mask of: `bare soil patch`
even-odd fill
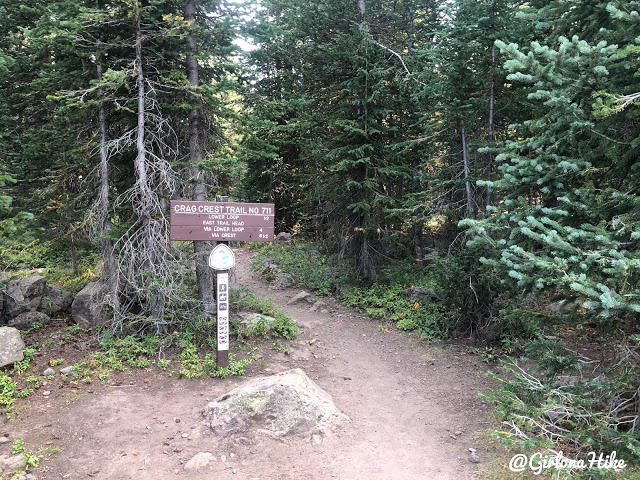
[[[263,342],[260,349],[261,358],[248,367],[247,376],[261,376],[299,367],[332,397],[337,407],[353,420],[345,429],[317,444],[250,437],[226,441],[208,432],[201,413],[205,404],[246,381],[246,377],[188,379],[170,376],[153,366],[112,375],[111,382],[71,385],[57,377],[18,404],[18,414],[9,420],[3,418],[0,430],[12,440],[23,438],[28,450],[47,449],[40,465],[31,472],[41,479],[162,479],[186,477],[193,479],[293,480],[347,479],[365,480],[472,479],[479,465],[469,462],[469,447],[477,448],[481,459],[485,453],[477,433],[487,428],[489,408],[477,394],[491,386],[485,374],[488,367],[479,358],[455,347],[444,349],[417,340],[410,335],[383,328],[364,314],[344,307],[331,299],[325,299],[327,313],[309,311],[310,304],[286,305],[300,289],[272,290],[249,268],[251,251],[237,248],[238,265],[232,282],[250,287],[260,297],[269,296],[300,324],[301,332],[288,355],[271,349],[271,342]],[[51,358],[80,359],[87,355],[88,344],[76,340],[36,358],[34,374],[41,374]],[[187,462],[200,452],[211,452],[209,464],[200,469],[184,469]],[[0,454],[8,453],[10,443],[0,446]],[[46,338],[55,327],[37,333]]]

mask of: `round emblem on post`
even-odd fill
[[[214,248],[210,254],[209,258],[208,263],[211,268],[215,270],[229,270],[235,266],[235,255],[231,248],[224,244],[219,244]]]

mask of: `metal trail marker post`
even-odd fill
[[[209,259],[209,266],[216,271],[216,290],[217,312],[217,351],[216,360],[218,368],[226,368],[229,364],[229,270],[235,266],[235,254],[227,244],[219,243],[211,253]]]
[[[228,245],[228,241],[221,241],[211,253],[209,262],[209,266],[216,271],[216,292],[217,314],[217,340],[216,365],[220,368],[228,368],[229,362],[229,272],[235,265],[235,255]],[[228,202],[228,197],[219,196],[215,199],[222,204]],[[219,256],[215,256],[217,250]]]
[[[229,272],[235,264],[235,254],[228,245],[228,241],[255,241],[268,242],[274,239],[274,219],[275,209],[273,204],[239,203],[227,202],[228,197],[217,197],[217,202],[171,201],[170,232],[170,239],[174,241],[187,241],[202,240],[217,241],[218,245],[211,251],[208,265],[216,271],[217,335],[217,344],[216,361],[219,368],[229,367]]]

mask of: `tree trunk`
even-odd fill
[[[193,189],[192,200],[197,201],[203,201],[207,198],[203,172],[198,168],[204,157],[201,143],[202,131],[200,116],[200,110],[195,105],[199,99],[189,94],[189,100],[192,105],[189,114],[189,141],[190,163],[190,173],[194,183]],[[212,243],[204,241],[194,241],[193,246],[196,263],[196,279],[199,297],[202,304],[205,317],[209,320],[215,313],[215,301],[213,295],[213,271],[208,265],[208,256]],[[197,59],[194,55],[197,49],[197,42],[193,35],[187,35],[188,51],[186,58],[187,77],[191,85],[195,87],[199,86],[199,72]],[[196,15],[195,0],[185,0],[184,11],[186,20],[190,22],[192,27],[195,25]]]
[[[491,76],[489,96],[489,109],[488,132],[487,140],[490,145],[490,147],[494,140],[494,115],[495,93],[495,77],[493,69],[494,69],[496,60],[496,51],[495,40],[491,50]],[[486,174],[487,181],[490,181],[492,176],[492,171],[494,159],[493,153],[489,153]],[[492,199],[491,188],[487,186],[486,195],[486,206],[490,206]]]
[[[118,296],[117,277],[115,264],[114,245],[112,240],[108,236],[112,226],[109,214],[109,176],[107,143],[107,134],[105,104],[103,100],[104,94],[102,86],[98,91],[99,104],[98,105],[98,126],[100,142],[99,152],[100,164],[99,162],[100,180],[100,184],[98,202],[98,226],[99,244],[101,251],[103,265],[102,280],[108,287],[110,298],[110,302],[113,307],[117,306]],[[103,72],[102,68],[101,57],[98,57],[96,64],[98,81],[101,82]]]
[[[468,155],[466,133],[464,123],[464,121],[461,121],[461,135],[462,147],[463,159],[464,177],[466,180],[470,175]],[[466,218],[470,218],[472,216],[473,208],[472,194],[471,189],[470,182],[467,180],[465,182],[466,200]]]
[[[142,233],[140,240],[144,244],[143,251],[138,253],[142,256],[139,263],[141,269],[138,273],[152,272],[155,277],[158,272],[158,263],[156,243],[159,239],[153,238],[155,233],[152,216],[152,210],[158,206],[154,201],[154,192],[150,187],[147,172],[146,119],[146,84],[143,64],[144,58],[142,48],[143,38],[140,20],[140,13],[136,11],[137,15],[135,53],[136,51],[135,68],[137,79],[137,126],[136,145],[137,155],[133,165],[137,178],[137,204],[134,208],[138,214],[139,227]],[[157,277],[143,280],[144,287],[149,291],[145,294],[149,301],[149,309],[153,320],[159,329],[164,323],[163,316],[166,304],[166,297],[164,292],[152,285]]]

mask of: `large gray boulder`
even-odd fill
[[[327,393],[319,387],[300,369],[294,369],[271,376],[252,380],[220,397],[206,406],[203,411],[206,423],[214,433],[227,436],[265,435],[274,438],[295,438],[314,442],[344,427],[351,419],[338,410]]]
[[[240,325],[246,334],[250,335],[256,332],[261,334],[265,334],[272,330],[276,320],[274,317],[264,315],[257,313],[241,312],[237,314]]]
[[[12,327],[0,327],[0,368],[18,361],[22,361],[24,358],[23,350],[26,348],[18,330]]]
[[[108,309],[104,306],[108,299],[108,287],[103,283],[98,281],[87,284],[75,297],[72,304],[72,317],[75,322],[82,327],[87,328],[92,328],[100,324],[107,322],[109,318]]]
[[[44,313],[35,311],[29,311],[22,313],[10,320],[7,325],[10,327],[14,327],[20,330],[28,330],[33,327],[37,324],[43,325],[47,325],[51,322],[51,318]]]
[[[51,316],[58,315],[69,310],[72,304],[74,297],[70,292],[52,286],[46,285],[45,289],[37,310]]]
[[[4,291],[4,297],[3,316],[5,321],[11,319],[24,312],[37,309],[40,303],[41,299],[46,287],[46,279],[39,275],[35,275],[16,280],[10,280],[3,289]]]

